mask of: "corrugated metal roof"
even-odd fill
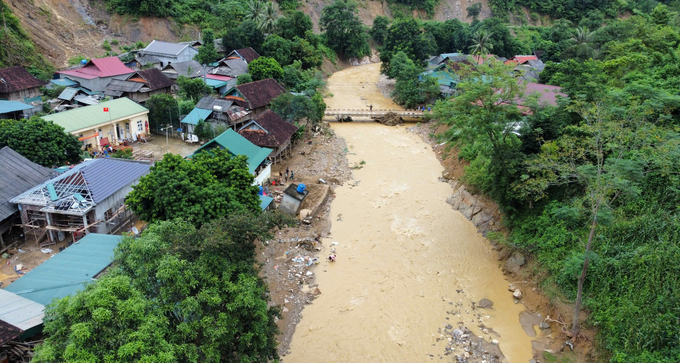
[[[206,84],[211,87],[216,89],[227,85],[229,83],[226,81],[216,80],[208,78],[206,78],[205,81]]]
[[[229,129],[204,145],[195,152],[193,153],[196,154],[204,150],[209,150],[216,147],[226,149],[233,155],[244,155],[248,158],[249,170],[253,174],[257,168],[269,155],[273,150],[271,149],[258,147],[232,129]]]
[[[188,44],[184,43],[173,43],[155,40],[153,40],[147,47],[140,52],[141,54],[146,55],[150,54],[152,55],[171,56],[175,56],[181,53],[185,48],[189,48],[193,49]]]
[[[206,96],[201,99],[194,107],[207,110],[213,110],[213,106],[218,106],[222,107],[223,111],[226,112],[233,103],[232,101],[223,99],[218,99],[210,96]]]
[[[116,159],[106,158],[104,159],[98,159],[81,169],[82,174],[89,188],[95,203],[100,203],[114,193],[126,186],[132,183],[149,172],[150,166],[149,164],[121,159]]]
[[[92,97],[83,95],[78,95],[74,97],[75,102],[76,101],[87,105],[95,105],[99,103],[99,100],[96,99]]]
[[[66,87],[60,94],[57,98],[60,99],[64,100],[71,101],[76,94],[77,94],[79,90],[75,88],[70,87]]]
[[[107,85],[106,90],[108,91],[110,90],[115,91],[128,92],[133,93],[139,91],[144,85],[143,83],[124,80],[118,80],[114,79]]]
[[[260,201],[260,207],[263,212],[274,200],[272,197],[261,195],[259,195]]]
[[[15,204],[10,203],[10,199],[32,188],[57,174],[56,172],[32,162],[8,147],[3,147],[0,151],[0,169],[3,173],[0,173],[0,222],[18,210]]]
[[[60,78],[62,79],[53,79],[49,81],[55,85],[67,87],[72,86],[76,86],[79,84],[78,83],[69,79],[65,78]]]
[[[199,120],[204,120],[204,121],[211,115],[212,111],[212,110],[201,109],[199,108],[194,108],[187,116],[182,119],[181,123],[184,123],[194,125],[198,125]]]
[[[54,298],[61,298],[74,294],[92,281],[94,277],[111,263],[115,248],[121,242],[122,236],[90,233],[76,243],[42,263],[8,286],[5,290],[26,298],[43,305],[48,305]]]
[[[30,109],[34,107],[27,104],[21,102],[0,100],[0,114],[3,113],[15,112]]]
[[[109,122],[112,120],[124,119],[136,114],[145,113],[149,110],[127,98],[123,97],[93,106],[82,107],[72,110],[41,117],[44,119],[52,122],[65,128],[65,132],[70,132],[95,126],[100,124]],[[110,112],[103,112],[103,107],[108,107]]]
[[[0,320],[8,323],[24,331],[28,330],[34,327],[42,324],[44,313],[44,305],[38,303],[0,288]]]

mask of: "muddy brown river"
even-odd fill
[[[515,303],[494,253],[470,221],[444,201],[453,192],[449,184],[438,181],[443,169],[430,146],[404,126],[389,127],[373,123],[332,123],[335,133],[347,141],[349,165],[362,167],[353,171],[353,180],[336,189],[336,197],[331,206],[331,236],[323,242],[327,253],[336,248],[337,262],[323,261],[315,270],[321,295],[304,310],[291,343],[290,354],[283,358],[285,363],[310,362],[402,362],[455,361],[453,356],[443,356],[447,339],[439,340],[438,330],[446,324],[461,321],[476,334],[488,341],[496,340],[506,360],[512,363],[526,363],[532,358],[531,339],[522,328],[519,318],[524,306]],[[328,89],[335,96],[326,100],[330,108],[360,108],[370,104],[382,108],[396,108],[391,100],[384,98],[376,87],[380,64],[372,64],[336,72],[328,81]],[[494,308],[474,311],[468,308],[472,302],[484,298],[494,301]],[[490,335],[483,332],[480,323],[498,333]],[[465,304],[456,314],[451,314],[452,305]]]

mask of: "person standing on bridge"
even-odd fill
[[[373,105],[369,105],[369,108],[372,113],[372,111]]]

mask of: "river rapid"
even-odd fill
[[[347,141],[349,166],[356,166],[351,180],[335,190],[336,196],[331,206],[331,235],[323,243],[327,253],[336,248],[337,262],[325,260],[315,270],[321,295],[304,310],[291,343],[290,354],[283,358],[283,362],[402,362],[455,361],[454,355],[444,356],[447,340],[438,333],[447,324],[458,326],[460,322],[487,341],[496,340],[507,362],[526,363],[532,358],[531,338],[523,331],[519,318],[523,304],[515,304],[494,252],[472,223],[445,202],[452,192],[450,185],[439,181],[443,168],[430,146],[404,126],[392,127],[363,123],[332,123],[335,133]],[[325,100],[330,108],[361,108],[371,104],[377,108],[397,108],[390,99],[384,98],[376,87],[380,64],[370,64],[337,72],[328,79],[328,89],[335,96]],[[472,309],[471,304],[484,298],[495,302],[492,309]]]

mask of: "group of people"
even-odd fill
[[[286,168],[285,175],[285,182],[288,182],[289,177],[291,181],[294,181],[294,172],[292,171],[288,168]],[[279,175],[280,179],[283,180],[284,180],[284,175],[280,170]]]

